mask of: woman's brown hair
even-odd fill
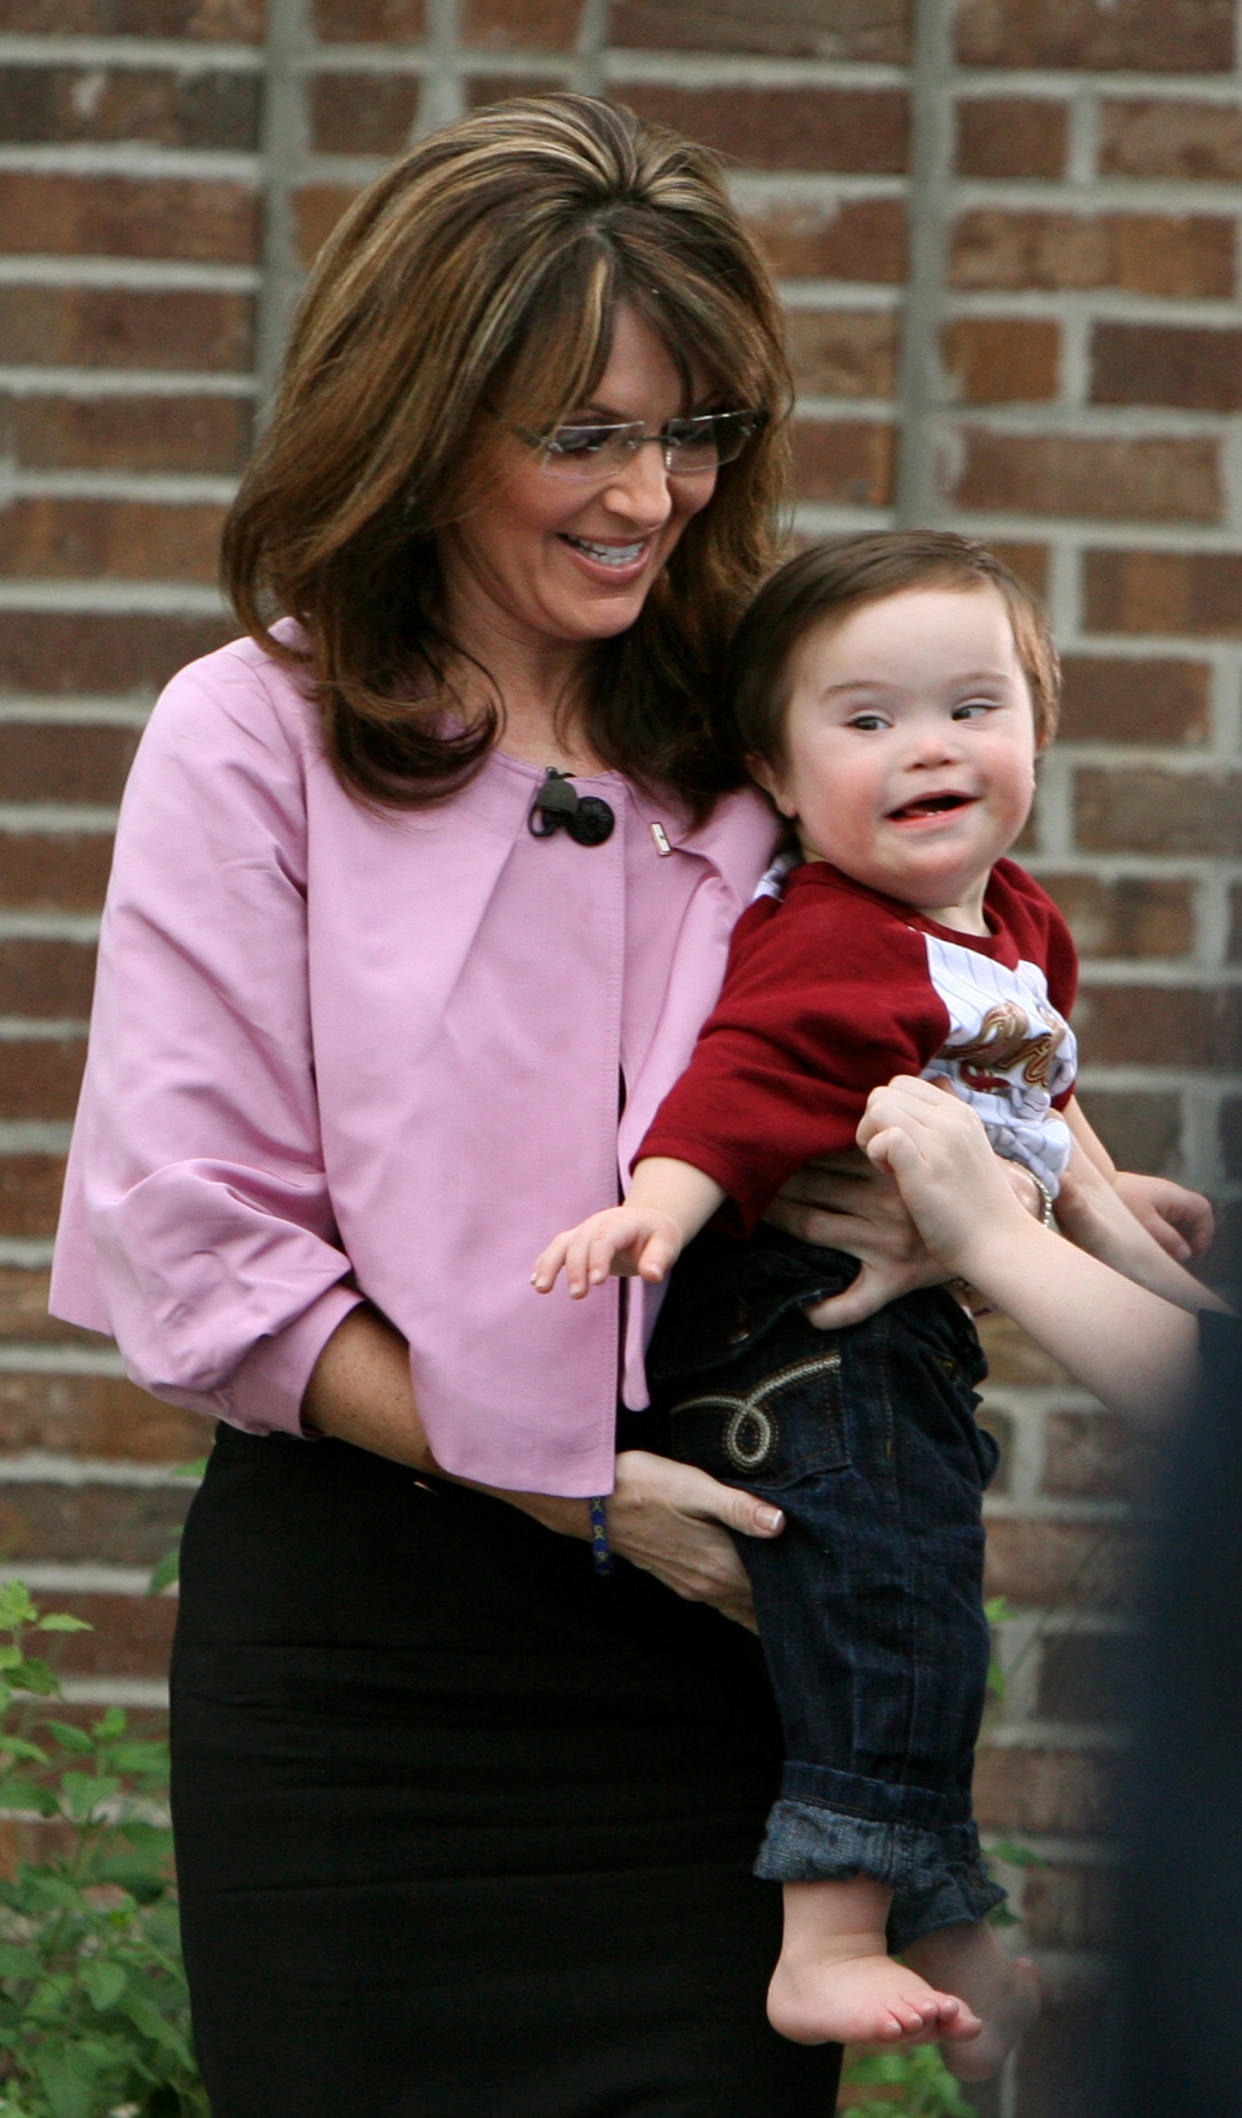
[[[811,630],[862,605],[915,588],[942,587],[962,591],[992,586],[1005,602],[1020,666],[1028,682],[1039,748],[1052,740],[1058,720],[1061,684],[1059,659],[1046,614],[1038,597],[1002,560],[978,543],[949,531],[895,530],[829,540],[811,545],[775,572],[749,607],[730,645],[730,729],[739,754],[779,768],[785,763],[785,734],[791,661],[797,645]]]
[[[735,777],[712,726],[728,638],[746,602],[775,560],[776,511],[785,494],[789,385],[778,305],[761,261],[726,195],[718,156],[670,131],[591,97],[551,95],[519,98],[477,112],[422,141],[362,194],[323,247],[294,328],[277,402],[225,526],[222,581],[244,626],[272,655],[299,668],[319,710],[329,754],[345,786],[367,801],[410,806],[450,794],[479,767],[504,722],[501,700],[463,723],[448,671],[471,645],[448,637],[441,606],[436,534],[487,497],[472,469],[487,460],[477,438],[489,411],[544,433],[585,399],[607,362],[615,305],[628,301],[660,339],[688,383],[692,365],[724,403],[762,407],[768,420],[737,460],[722,468],[711,503],[691,520],[633,627],[595,648],[583,730],[600,759],[644,784],[677,788],[700,816]],[[271,635],[278,615],[297,619],[302,641]]]

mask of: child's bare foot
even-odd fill
[[[1012,2049],[1031,2026],[1040,2012],[1042,1989],[1038,1971],[1031,1958],[1010,1958],[994,1929],[985,1922],[951,1926],[923,1938],[906,1952],[910,1964],[929,1976],[950,1985],[982,2024],[981,2033],[967,2045],[952,2042],[943,2054],[947,2066],[960,2079],[971,2082],[987,2079],[997,2072]]]
[[[897,2045],[923,2042],[968,2040],[979,2036],[983,2025],[961,1999],[932,1987],[919,1974],[883,1954],[792,1959],[783,1952],[768,1991],[768,2016],[774,2028],[787,2039],[804,2044],[834,2041],[845,2043]]]

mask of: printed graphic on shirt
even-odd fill
[[[1045,972],[1025,959],[1011,969],[974,950],[925,934],[929,977],[949,1016],[951,1030],[942,1049],[923,1069],[925,1078],[947,1077],[976,1109],[997,1152],[1029,1168],[1055,1197],[1073,1145],[1068,1127],[1052,1107],[1053,1098],[1072,1088],[1077,1073],[1077,1047],[1073,1031],[1050,1002]]]

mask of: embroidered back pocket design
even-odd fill
[[[673,1404],[670,1413],[676,1454],[718,1475],[763,1476],[765,1482],[789,1482],[817,1470],[839,1468],[847,1461],[839,1404],[841,1354],[834,1344],[821,1353],[788,1364],[734,1390],[714,1389]]]

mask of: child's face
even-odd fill
[[[1003,599],[991,585],[961,590],[933,586],[913,588],[860,606],[806,634],[791,655],[784,763],[779,769],[754,761],[752,769],[796,827],[805,857],[832,862],[849,877],[963,931],[984,932],[983,895],[990,869],[1023,828],[1033,798],[1036,745],[1032,704]]]

